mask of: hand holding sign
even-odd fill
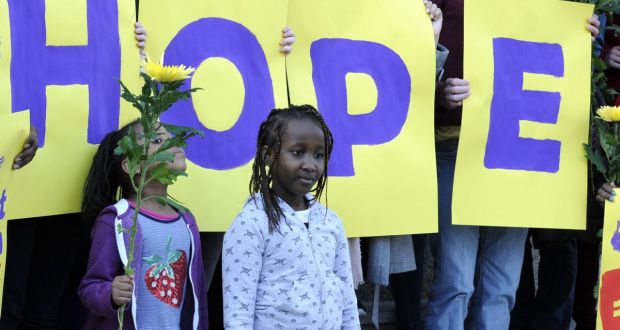
[[[30,125],[30,132],[28,137],[26,141],[23,146],[23,150],[16,156],[14,160],[13,169],[19,169],[31,162],[35,155],[38,148],[38,129],[34,126]]]

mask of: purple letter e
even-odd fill
[[[560,77],[564,76],[564,64],[562,48],[557,44],[522,41],[506,38],[495,38],[493,42],[494,56],[494,93],[491,106],[489,130],[484,161],[485,167],[491,169],[503,169],[520,170],[555,173],[559,170],[561,142],[554,140],[541,140],[519,137],[520,120],[532,121],[542,123],[555,124],[558,118],[561,99],[560,93],[554,92],[523,90],[523,76],[525,72],[536,74],[542,74]]]

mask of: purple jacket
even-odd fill
[[[121,223],[124,228],[131,228],[133,210],[129,206],[127,200],[122,199],[114,205],[108,206],[98,215],[91,233],[92,242],[87,271],[80,284],[78,295],[89,313],[84,329],[118,329],[117,311],[112,304],[111,298],[112,282],[115,276],[123,274],[123,265],[127,263],[127,256],[126,249],[129,245],[129,235],[123,232],[119,234],[116,229]],[[181,317],[181,329],[208,329],[207,302],[207,291],[202,260],[199,233],[194,217],[189,212],[183,214],[191,239],[190,265],[187,293],[192,292],[192,296],[186,294]],[[123,329],[136,329],[135,320],[132,316],[136,313],[137,305],[133,303],[126,308]],[[132,265],[138,275],[140,274],[141,246],[142,239],[139,226],[135,244],[135,257]],[[132,302],[136,301],[136,291],[134,286]]]

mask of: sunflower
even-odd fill
[[[188,76],[196,70],[191,67],[187,67],[184,65],[173,65],[167,66],[163,65],[163,59],[158,63],[151,61],[148,55],[142,61],[141,65],[144,71],[149,77],[162,83],[167,83],[186,79],[190,77]]]
[[[620,107],[616,106],[604,106],[599,108],[596,112],[599,118],[605,121],[610,122],[619,122],[620,120]]]

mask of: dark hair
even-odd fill
[[[122,168],[122,162],[125,156],[115,155],[114,151],[117,146],[119,140],[128,135],[129,129],[139,123],[135,120],[116,131],[111,132],[106,135],[101,142],[93,158],[93,161],[84,185],[83,198],[81,209],[82,213],[82,218],[86,229],[90,230],[95,219],[101,210],[107,206],[113,204],[120,198],[129,198],[134,192],[129,176]]]
[[[328,173],[327,168],[328,161],[333,147],[333,137],[323,118],[317,110],[312,105],[303,105],[299,106],[291,105],[288,108],[272,110],[265,121],[261,123],[258,134],[255,159],[252,168],[253,173],[250,182],[249,187],[251,195],[260,192],[264,209],[268,217],[269,227],[269,232],[279,231],[279,223],[280,217],[285,215],[280,207],[276,196],[270,187],[272,178],[272,169],[270,165],[276,162],[278,159],[282,142],[282,137],[285,133],[288,123],[292,120],[307,119],[316,123],[322,129],[325,144],[324,171],[318,180],[316,188],[313,190],[314,194],[313,200],[319,200],[323,191],[327,184]]]

